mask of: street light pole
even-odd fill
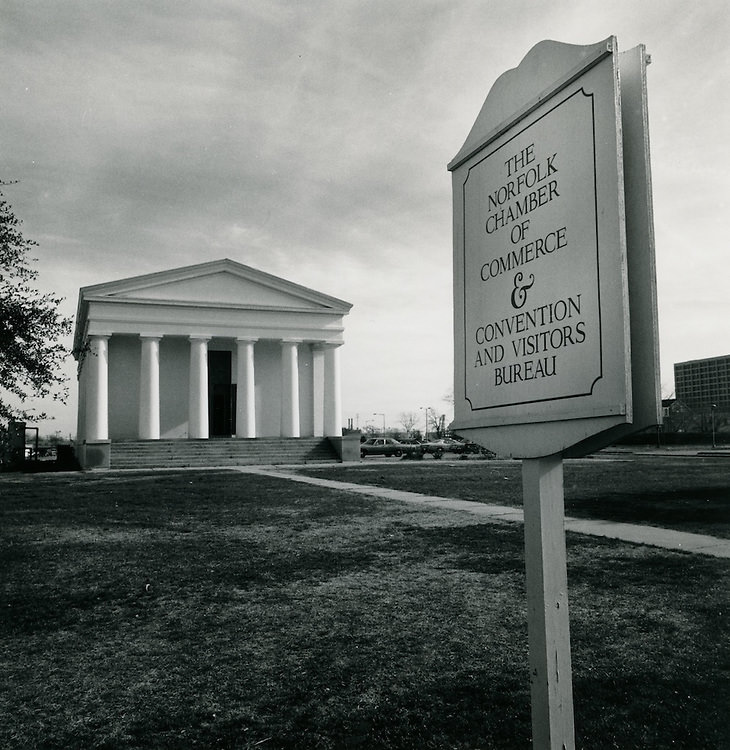
[[[382,434],[384,438],[385,436],[385,414],[383,413],[373,413],[374,416],[381,416],[383,420],[383,425]]]
[[[712,434],[712,449],[716,448],[716,443],[715,420],[715,411],[718,405],[715,404],[711,404],[711,412]]]
[[[420,409],[425,411],[425,426],[424,441],[428,442],[428,415],[429,407],[427,406],[425,407],[420,407]]]

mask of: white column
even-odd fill
[[[108,335],[91,335],[89,339],[89,350],[84,365],[89,368],[87,383],[86,406],[86,441],[109,440],[108,421]]]
[[[256,434],[254,345],[257,339],[250,339],[238,338],[237,343],[237,379],[236,402],[236,436],[242,438],[255,438]]]
[[[188,434],[190,438],[209,438],[208,401],[208,345],[209,337],[201,336],[191,336],[190,339],[189,414],[189,427]]]
[[[285,340],[281,342],[282,362],[282,392],[281,433],[282,437],[300,437],[299,400],[298,355],[298,347],[299,341],[293,340]]]
[[[160,436],[160,396],[159,373],[159,343],[162,336],[153,336],[142,334],[141,339],[139,412],[139,438],[158,440]]]
[[[324,425],[324,345],[317,343],[312,346],[312,374],[313,396],[313,434],[316,438],[325,436]]]
[[[341,386],[339,352],[340,344],[329,344],[325,347],[324,370],[324,421],[325,435],[334,437],[342,435]]]

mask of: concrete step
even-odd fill
[[[114,469],[131,468],[187,467],[265,464],[328,462],[336,463],[339,459],[327,438],[274,438],[240,439],[214,438],[206,440],[117,441],[111,444],[110,468]]]

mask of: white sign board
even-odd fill
[[[455,431],[505,455],[536,457],[566,451],[601,433],[615,437],[617,428],[636,430],[633,399],[630,306],[624,178],[624,151],[618,55],[614,38],[584,48],[545,41],[534,48],[517,68],[504,74],[493,87],[467,141],[452,163],[454,216]],[[656,422],[657,406],[642,426]],[[655,304],[650,327],[656,328]]]

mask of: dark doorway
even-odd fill
[[[235,434],[236,387],[232,382],[232,353],[228,351],[209,351],[208,358],[209,390],[209,424],[211,437],[222,436],[230,436]]]

